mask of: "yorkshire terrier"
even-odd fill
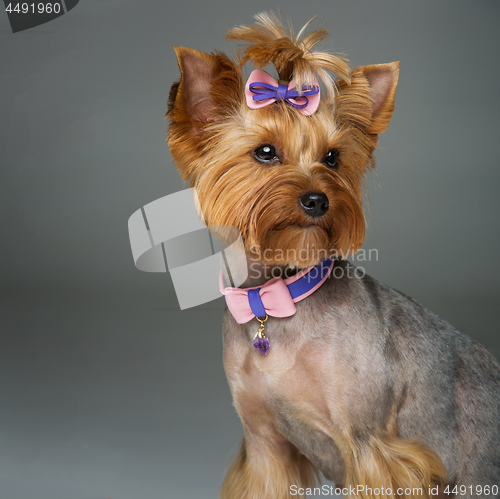
[[[220,51],[209,54],[189,48],[175,48],[182,78],[171,88],[167,116],[170,121],[168,143],[180,174],[197,191],[200,212],[208,226],[234,226],[240,231],[248,259],[249,279],[240,287],[231,287],[227,274],[220,279],[227,306],[223,322],[224,364],[236,409],[243,423],[244,438],[238,455],[229,469],[221,490],[222,499],[283,499],[297,495],[327,493],[325,486],[318,488],[319,470],[347,496],[365,498],[456,497],[500,497],[500,365],[483,347],[410,298],[358,272],[345,258],[361,248],[366,232],[361,192],[365,175],[374,165],[374,151],[393,114],[399,67],[398,62],[349,68],[346,58],[312,49],[329,34],[322,29],[310,32],[307,24],[297,35],[272,12],[256,15],[257,25],[232,28],[225,38],[245,42],[236,62]],[[247,62],[257,67],[246,80],[242,73]],[[263,70],[273,66],[278,78]]]

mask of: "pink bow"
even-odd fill
[[[319,106],[320,98],[320,86],[315,76],[312,86],[303,86],[300,93],[296,88],[295,80],[293,80],[287,85],[279,83],[265,71],[258,69],[253,71],[250,75],[245,88],[246,101],[249,108],[254,109],[262,108],[279,100],[285,101],[297,109],[306,116],[314,114]]]
[[[280,277],[273,278],[266,283],[258,287],[244,289],[228,287],[229,288],[223,288],[221,273],[220,284],[220,288],[222,293],[225,297],[228,308],[235,319],[239,324],[245,323],[256,317],[250,306],[248,295],[248,290],[260,288],[259,294],[266,313],[271,316],[276,317],[288,317],[296,314],[296,308],[285,281]]]

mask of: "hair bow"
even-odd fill
[[[320,86],[315,76],[312,85],[301,87],[301,94],[296,88],[295,80],[293,80],[287,85],[279,83],[265,71],[258,69],[253,71],[250,75],[245,88],[246,101],[249,108],[256,109],[264,107],[278,101],[284,101],[296,108],[303,114],[307,116],[314,114],[319,106],[320,98]]]

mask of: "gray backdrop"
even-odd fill
[[[50,23],[12,35],[5,12],[0,12],[0,97],[1,219],[0,496],[11,499],[66,498],[215,498],[241,433],[222,368],[220,324],[223,305],[221,300],[180,313],[168,274],[145,274],[134,269],[127,232],[127,218],[142,205],[184,187],[174,168],[165,141],[165,112],[169,86],[178,76],[173,45],[184,45],[203,50],[234,50],[223,38],[225,30],[236,24],[252,22],[252,15],[268,8],[280,9],[300,25],[316,13],[332,35],[326,46],[346,53],[355,65],[401,60],[401,75],[393,121],[381,140],[378,171],[369,179],[368,234],[365,247],[378,249],[378,261],[360,263],[370,274],[412,296],[479,341],[499,358],[500,236],[498,218],[500,211],[499,93],[500,3],[496,0],[403,0],[250,2],[81,0],[74,10]]]

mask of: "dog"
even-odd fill
[[[168,144],[182,178],[196,188],[200,213],[208,225],[237,227],[247,254],[248,278],[240,288],[232,287],[226,272],[221,278],[221,291],[228,302],[223,321],[224,365],[234,401],[245,435],[238,455],[228,471],[221,490],[222,499],[284,499],[298,495],[330,493],[327,486],[318,487],[319,472],[335,483],[344,496],[364,498],[457,497],[500,497],[500,365],[486,350],[409,297],[359,273],[345,258],[361,248],[366,231],[361,193],[365,176],[375,165],[374,155],[379,135],[387,128],[393,112],[400,65],[396,62],[350,68],[345,57],[312,49],[328,35],[324,29],[310,31],[309,22],[297,35],[273,13],[261,13],[254,26],[240,26],[229,30],[226,39],[244,42],[236,62],[220,51],[209,54],[188,48],[175,47],[181,78],[171,87],[167,115],[169,121]],[[243,75],[244,65],[250,62],[256,67],[247,81]],[[274,66],[278,81],[263,69]]]

